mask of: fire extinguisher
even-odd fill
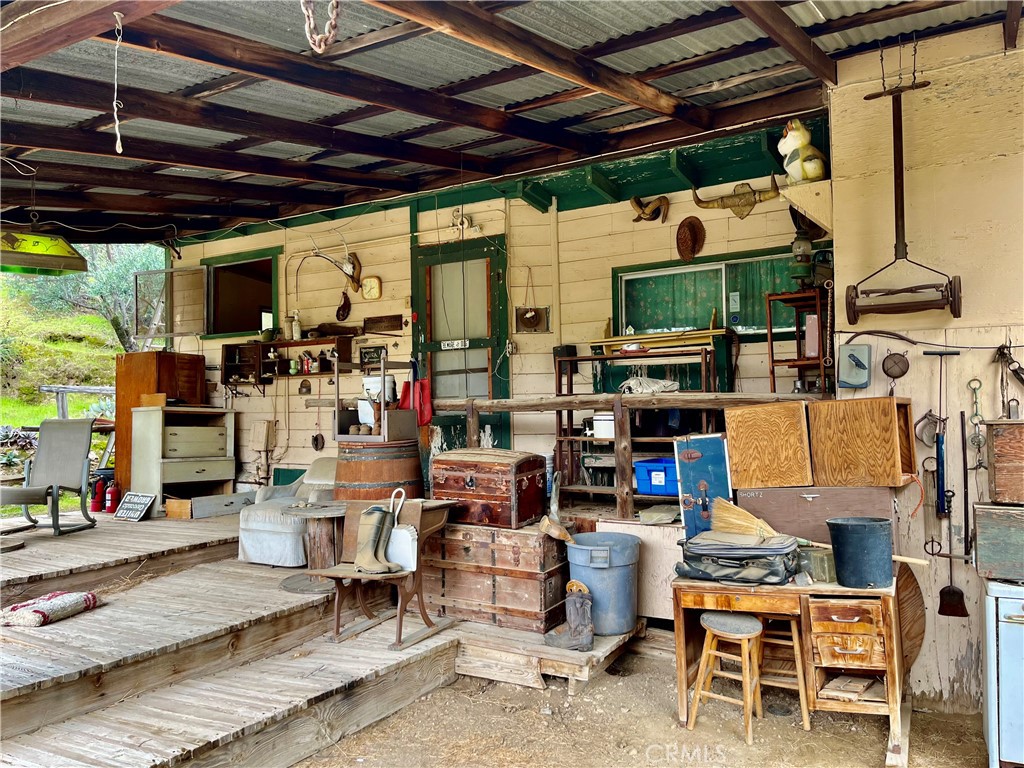
[[[106,504],[105,511],[112,514],[116,511],[121,499],[121,491],[115,479],[106,490]]]
[[[105,481],[100,477],[95,484],[92,497],[90,504],[90,512],[101,512],[104,510],[105,498]]]

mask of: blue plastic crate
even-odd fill
[[[635,462],[635,472],[638,493],[648,495],[678,496],[678,483],[676,463],[674,457],[659,457]]]

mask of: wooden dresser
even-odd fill
[[[131,491],[158,495],[158,504],[166,493],[183,499],[215,494],[231,493],[236,472],[235,447],[235,411],[216,408],[177,406],[173,407],[141,407],[132,409],[132,472]]]
[[[679,721],[685,723],[688,716],[688,690],[696,675],[703,635],[698,616],[702,610],[738,611],[765,616],[799,616],[805,679],[808,683],[808,706],[811,711],[824,710],[883,715],[888,717],[890,728],[886,760],[888,766],[907,766],[906,730],[909,726],[909,705],[902,704],[905,668],[895,583],[887,589],[852,589],[829,583],[820,583],[805,587],[794,585],[770,586],[739,586],[676,578],[672,583],[675,629]],[[878,700],[841,700],[822,697],[822,690],[826,684],[844,674],[877,676],[881,682]]]

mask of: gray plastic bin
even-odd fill
[[[571,578],[586,585],[594,597],[592,615],[596,635],[616,635],[633,631],[637,621],[637,593],[640,540],[637,536],[620,533],[599,533],[581,533],[575,536],[575,544],[567,544]]]

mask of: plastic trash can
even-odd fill
[[[633,631],[637,621],[638,564],[641,539],[631,534],[598,532],[575,535],[575,543],[567,544],[571,579],[580,581],[587,586],[594,598],[592,616],[596,635],[617,635]]]

